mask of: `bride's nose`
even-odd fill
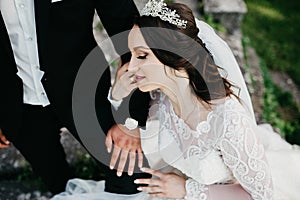
[[[138,71],[139,69],[138,63],[135,59],[135,58],[132,57],[129,63],[128,67],[128,71],[134,73]]]

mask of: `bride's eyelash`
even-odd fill
[[[145,55],[141,55],[136,58],[138,59],[146,59],[147,55],[146,53]]]

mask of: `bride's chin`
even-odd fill
[[[145,92],[150,92],[152,90],[147,90],[147,89],[142,87],[138,87],[140,91]]]
[[[138,85],[138,89],[143,92],[149,92],[155,90],[153,87],[149,86],[144,86],[140,85],[139,87]]]

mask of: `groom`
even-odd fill
[[[85,58],[97,45],[92,33],[92,25],[95,8],[110,36],[131,28],[133,17],[139,13],[131,0],[30,0],[23,1],[13,0],[1,0],[0,5],[0,112],[0,148],[7,147],[11,141],[29,162],[36,173],[41,176],[51,192],[55,194],[64,190],[67,180],[74,176],[65,159],[65,154],[60,143],[59,129],[64,126],[68,128],[75,137],[79,139],[73,120],[72,111],[72,91],[75,78],[81,64]],[[106,99],[110,85],[110,75],[108,67],[101,79],[101,86],[97,93],[96,99],[99,100],[97,110],[102,129],[106,133],[115,123],[112,117],[110,104]],[[129,194],[138,192],[133,182],[135,178],[143,176],[143,174],[135,174],[131,176],[124,174],[120,177],[116,177],[116,172],[111,170],[106,166],[100,163],[98,164],[106,175],[106,191],[116,193]],[[128,140],[121,130],[114,128],[114,135],[118,135]],[[99,60],[106,61],[99,48]],[[99,145],[104,145],[104,141],[99,141]]]

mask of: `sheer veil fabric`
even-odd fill
[[[197,26],[199,29],[198,37],[200,38],[210,52],[213,57],[215,64],[219,66],[225,70],[219,70],[220,74],[224,77],[228,79],[232,83],[239,88],[234,88],[234,92],[240,99],[244,106],[250,113],[255,123],[256,122],[253,108],[250,96],[243,76],[240,68],[231,50],[226,42],[217,35],[212,27],[206,23],[195,18]]]

